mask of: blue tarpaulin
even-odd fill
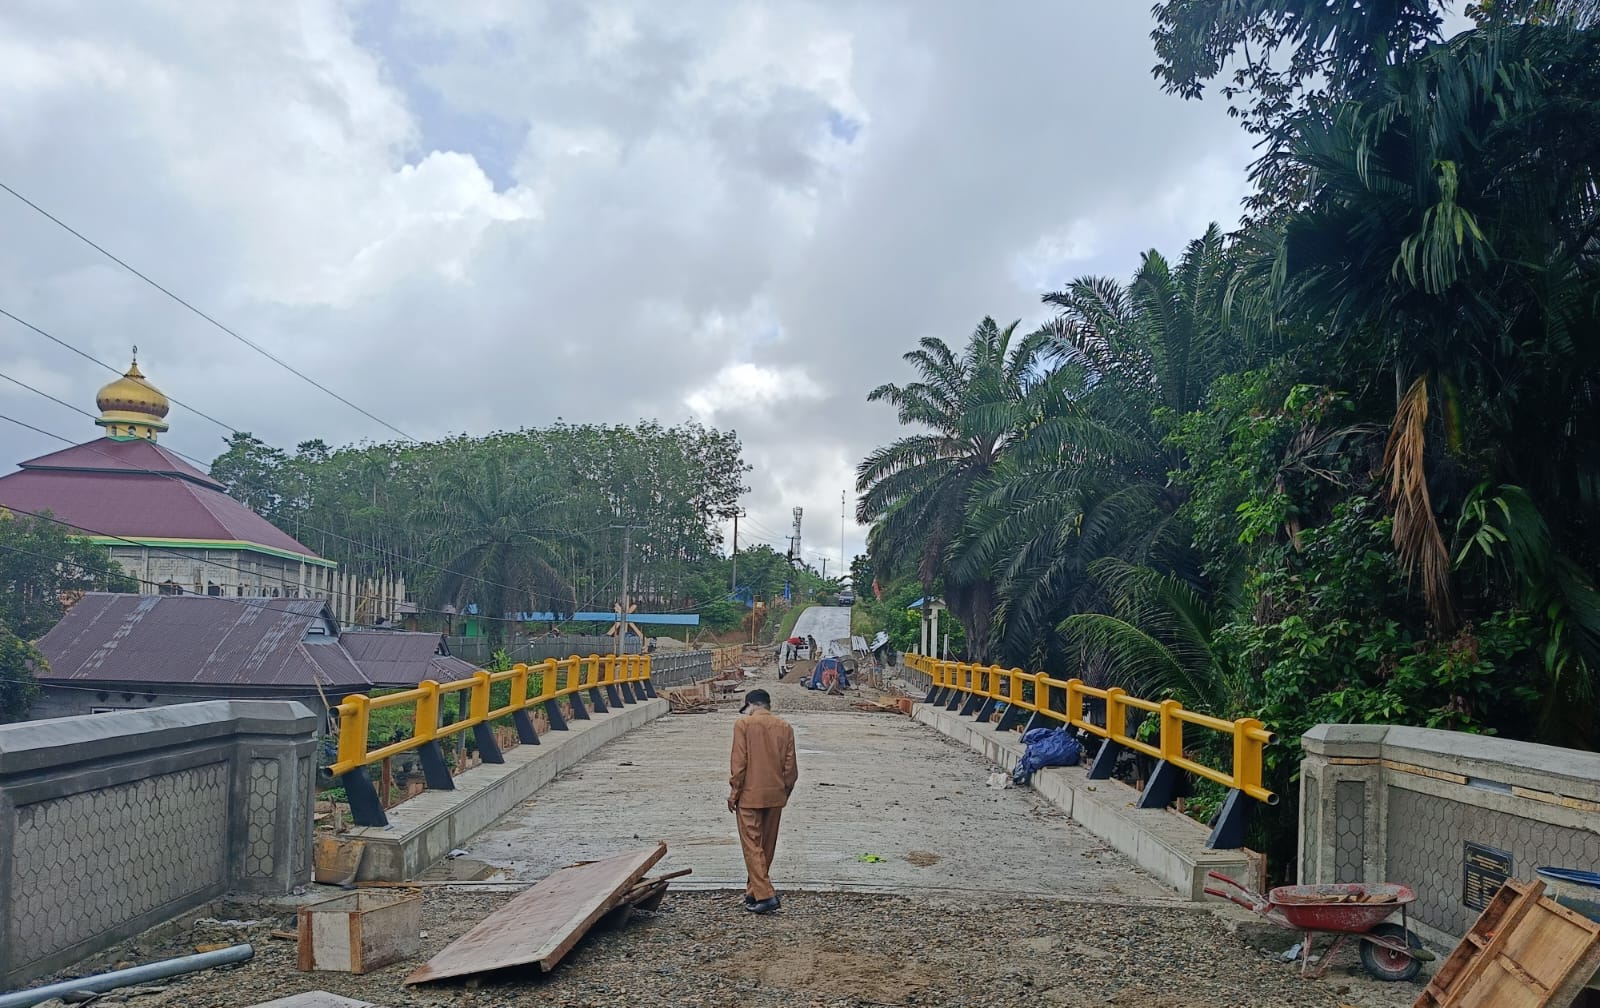
[[[1025,733],[1022,740],[1026,748],[1024,755],[1013,772],[1013,782],[1020,784],[1026,783],[1037,769],[1050,766],[1073,766],[1081,760],[1082,746],[1064,729],[1036,728]]]
[[[815,690],[824,689],[823,678],[824,673],[830,669],[836,670],[838,675],[838,687],[842,689],[849,688],[846,667],[843,661],[837,657],[826,657],[819,660],[812,673],[802,684],[807,688]]]

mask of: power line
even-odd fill
[[[396,551],[373,549],[363,542],[305,522],[304,527],[319,534],[351,545],[371,556],[401,562],[441,573],[453,573],[447,569]],[[26,390],[41,396],[91,419],[95,419],[95,415],[0,371],[0,377]],[[597,526],[585,530],[533,529],[528,531],[576,539],[609,526]],[[7,416],[6,420],[30,430],[70,445],[76,445],[75,440]],[[465,580],[487,587],[500,588],[514,593],[523,590],[475,576],[463,574]],[[182,482],[183,478],[174,474],[130,465],[132,471]],[[165,450],[194,464],[202,470],[208,468],[208,463],[171,448]],[[108,454],[89,445],[82,446],[105,458],[121,462]],[[239,481],[248,488],[270,492],[270,488],[252,485],[247,481]]]
[[[360,554],[442,573],[453,573],[447,569],[394,550],[373,548],[366,543],[297,519],[297,525],[323,536],[354,546]],[[0,306],[0,314],[42,337],[115,375],[123,374],[118,369]],[[1,378],[92,420],[95,415],[16,378],[0,372]],[[576,530],[549,528],[526,531],[577,540],[611,526],[599,525],[591,528]],[[234,435],[243,435],[239,429],[170,396],[166,399],[203,418]],[[70,445],[77,445],[73,439],[8,416],[0,417],[27,429]],[[524,590],[472,575],[460,574],[465,580],[486,587],[500,588],[514,593]],[[164,450],[195,465],[202,471],[209,469],[209,463],[167,446]],[[134,466],[131,470],[182,482],[179,475]],[[248,489],[274,493],[272,488],[255,485],[245,480],[236,480]],[[86,444],[84,447],[108,459],[113,457]],[[419,610],[444,615],[456,615],[439,610],[418,608]],[[485,619],[508,622],[518,622],[500,617],[480,616]],[[267,448],[283,453],[265,442],[260,442]],[[235,569],[223,564],[216,564],[227,569]],[[279,578],[278,584],[290,584]],[[8,188],[0,181],[0,188]]]
[[[133,683],[119,680],[115,688],[79,686],[62,683],[56,681],[0,676],[0,682],[34,685],[47,689],[72,690],[82,692],[113,694],[120,693],[154,693],[160,696],[204,700],[215,700],[220,698],[216,693],[202,694],[175,692],[165,689],[152,690],[147,688],[131,689],[124,688],[131,685],[146,687],[164,685],[160,683]],[[261,699],[301,700],[316,700],[327,699],[324,693],[311,693],[274,694],[256,698]]]
[[[152,546],[134,539],[112,533],[81,527],[50,515],[19,508],[9,508],[13,513],[25,515],[61,526],[74,532],[112,540],[190,562],[231,571],[238,573],[237,568],[226,563],[196,556],[169,548]],[[417,612],[451,617],[472,615],[476,618],[493,622],[519,624],[526,622],[512,617],[456,612],[416,605]],[[4,420],[40,434],[71,444],[71,439],[17,419],[8,415],[0,414],[0,420]],[[258,575],[262,580],[284,586],[303,587],[298,580],[263,573]],[[131,467],[133,471],[181,481],[181,477],[138,467]],[[230,596],[207,596],[237,604],[251,604],[248,599]],[[664,610],[663,614],[698,611],[699,605],[675,609]],[[465,575],[470,579],[489,586],[504,587],[512,591],[521,591],[495,582],[484,581]],[[106,458],[115,460],[113,456],[89,446],[82,446]],[[128,575],[141,584],[163,584]],[[420,561],[410,561],[446,573],[446,569],[426,564]],[[600,592],[604,591],[618,580],[614,576]],[[585,531],[590,532],[612,526],[598,526]],[[15,552],[27,552],[5,546]],[[410,559],[396,554],[401,559]],[[336,593],[329,591],[330,596]]]
[[[406,440],[416,442],[416,438],[327,387],[224,324],[128,263],[5,183],[0,180],[0,188],[84,243],[202,319],[306,382]]]
[[[0,306],[0,314],[22,326],[117,376],[122,376],[123,372],[110,364],[95,357]],[[241,433],[237,429],[174,397],[166,396],[169,401],[233,434]]]
[[[237,567],[169,548],[153,546],[138,540],[116,534],[78,526],[46,514],[13,507],[6,510],[59,525],[74,532],[111,540],[195,563],[239,573]],[[40,434],[71,443],[70,439],[19,420],[8,415],[0,414],[0,420],[4,420]],[[258,577],[264,581],[298,589],[304,586],[297,580],[290,580],[284,576],[258,573]],[[446,616],[464,615],[417,605],[417,611]],[[181,481],[178,476],[135,467],[131,470]],[[481,616],[480,618],[502,622],[519,622],[501,617]],[[231,602],[239,602],[238,598],[218,595],[206,597],[222,598]],[[114,457],[85,445],[104,458]],[[141,583],[153,583],[143,579],[134,577]],[[330,589],[329,595],[350,593],[336,593]],[[493,582],[479,582],[494,586]]]
[[[45,513],[12,507],[5,510],[64,527],[77,535],[93,536],[149,550],[155,553],[176,557],[185,561],[237,572],[237,568],[222,562],[199,557],[168,548],[152,546],[137,540],[72,524]],[[194,592],[182,592],[190,596],[212,598],[232,604],[259,605],[252,597],[217,595],[196,596]],[[259,574],[261,580],[284,586],[302,587],[299,582],[268,574]],[[417,612],[437,615],[452,616],[475,615],[419,606]],[[476,618],[497,622],[516,623],[523,622],[515,619],[476,614]],[[142,584],[165,584],[129,575],[131,579]],[[1,543],[0,547],[21,553],[28,552]],[[17,422],[12,418],[0,414],[0,419]],[[314,600],[321,596],[302,596]],[[380,630],[393,630],[394,628],[376,627]]]

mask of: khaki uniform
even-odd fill
[[[749,715],[736,721],[730,764],[730,802],[736,806],[741,845],[747,868],[747,894],[756,900],[766,900],[775,894],[769,874],[775,851],[782,810],[798,779],[794,732],[790,725],[764,708],[755,707]]]

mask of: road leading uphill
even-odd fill
[[[847,637],[850,633],[850,607],[838,606],[813,606],[800,613],[791,635],[801,637],[812,636],[823,648],[831,640]]]

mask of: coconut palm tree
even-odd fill
[[[1033,395],[1041,379],[1040,353],[1045,341],[1037,335],[1016,339],[1016,321],[1002,329],[991,317],[980,322],[960,357],[938,337],[923,338],[918,349],[903,355],[921,377],[908,385],[884,384],[869,394],[869,401],[885,401],[896,407],[900,424],[919,430],[873,451],[857,469],[858,521],[873,524],[868,543],[880,577],[913,570],[930,596],[942,578],[945,600],[962,624],[973,660],[988,660],[990,649],[989,621],[995,602],[993,583],[987,576],[961,577],[943,568],[949,552],[963,530],[970,495],[1029,427],[1038,409]]]

